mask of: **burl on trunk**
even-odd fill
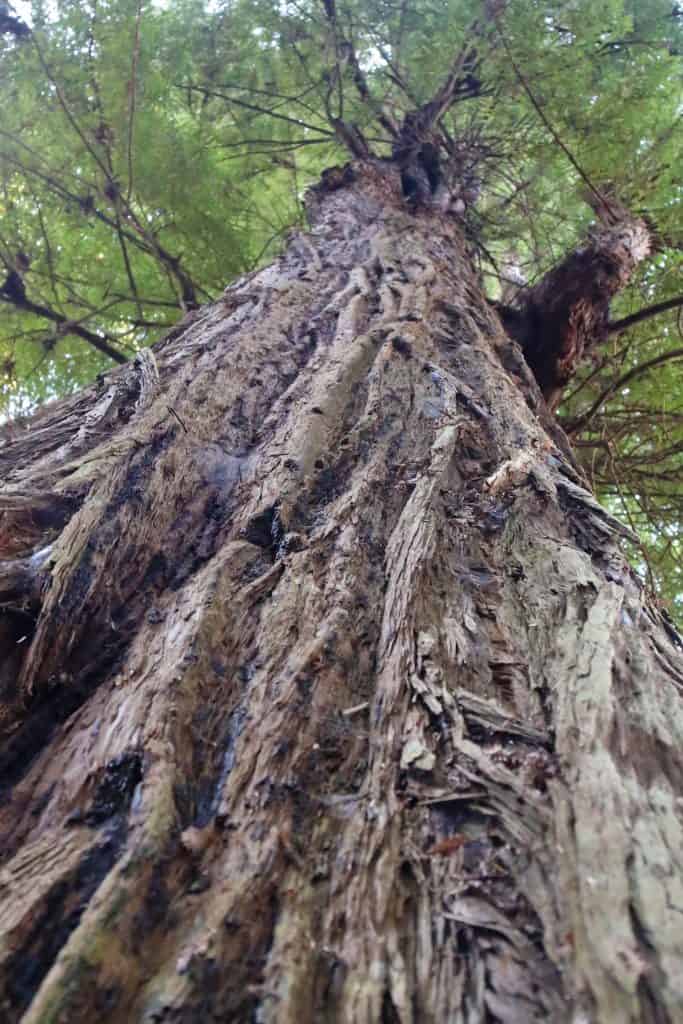
[[[527,364],[481,291],[456,219],[434,205],[407,206],[397,168],[366,160],[328,174],[311,198],[311,231],[294,235],[279,261],[231,286],[220,301],[193,313],[159,345],[78,395],[43,411],[3,448],[0,590],[4,612],[0,950],[2,1020],[29,1024],[144,1021],[379,1022],[674,1021],[683,1015],[683,891],[682,883],[683,669],[677,636],[665,627],[618,549],[620,526],[591,497]]]

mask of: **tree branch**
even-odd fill
[[[360,65],[354,45],[343,32],[338,19],[335,0],[322,0],[327,19],[334,33],[337,52],[351,69],[353,82],[360,98],[372,111],[381,127],[385,129],[391,138],[398,138],[399,130],[397,125],[389,113],[382,108],[382,104],[372,96],[368,83],[367,78]]]
[[[607,326],[607,334],[611,335],[620,333],[640,322],[672,309],[682,307],[683,305],[683,296],[678,296],[642,309],[633,314],[618,320],[609,322]]]
[[[427,140],[435,125],[451,106],[459,87],[465,80],[464,69],[469,74],[478,63],[476,49],[470,45],[464,45],[457,55],[445,80],[431,99],[406,115],[396,147],[407,145],[413,146]],[[476,24],[470,31],[476,30]]]
[[[547,402],[554,409],[585,352],[605,339],[610,301],[627,283],[635,267],[649,253],[650,239],[647,226],[638,219],[626,219],[613,227],[605,227],[594,233],[589,242],[570,254],[532,287],[520,293],[517,307],[502,307],[499,311],[508,333],[517,340]]]
[[[130,80],[128,85],[129,97],[127,152],[128,176],[126,200],[129,203],[133,190],[133,139],[135,112],[135,105],[137,81],[137,70],[140,48],[140,26],[142,11],[142,3],[138,2],[135,25],[134,41]]]
[[[183,89],[198,92],[202,95],[221,99],[228,103],[259,114],[272,117],[294,126],[316,132],[333,138],[336,133],[294,117],[279,113],[270,108],[250,103],[244,100],[228,95],[217,90],[212,90],[202,86],[194,85],[183,85]]]
[[[683,348],[676,348],[651,359],[634,367],[611,384],[602,392],[585,413],[578,417],[565,428],[567,432],[572,434],[586,428],[595,415],[609,397],[618,391],[631,381],[657,366],[667,362],[683,359]]]
[[[47,307],[33,302],[24,295],[13,292],[8,292],[6,283],[0,291],[0,300],[17,308],[53,322],[62,327],[65,334],[70,333],[77,335],[99,351],[117,363],[123,364],[128,361],[126,356],[118,349],[102,337],[68,319],[68,318]],[[108,334],[104,337],[112,338]]]
[[[127,248],[120,220],[120,216],[117,209],[117,232],[125,269],[129,284],[137,305],[138,317],[142,318],[143,314],[142,307]]]
[[[46,61],[35,33],[32,33],[32,39],[41,65],[50,83],[54,89],[59,103],[69,123],[83,144],[86,150],[104,173],[105,177],[109,177],[109,171],[78,124],[68,105],[60,86],[52,74]]]
[[[560,137],[547,117],[532,91],[524,75],[514,59],[506,38],[496,17],[495,22],[496,31],[506,52],[516,76],[523,89],[537,114],[557,145],[561,149],[595,198],[600,209],[611,211],[610,203],[591,181],[588,176]]]

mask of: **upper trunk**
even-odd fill
[[[679,652],[617,548],[618,525],[587,494],[521,355],[481,293],[456,222],[430,207],[405,209],[398,172],[368,166],[329,174],[312,201],[313,230],[293,237],[280,261],[230,287],[221,301],[192,315],[150,354],[38,417],[32,430],[0,450],[5,476],[1,544],[7,562],[0,583],[8,611],[0,681],[9,723],[2,761],[2,990],[4,1019],[37,1022],[252,1020],[261,1022],[660,1021],[677,1019],[683,1008],[680,784],[683,766],[683,669]]]

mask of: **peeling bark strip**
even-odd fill
[[[0,1019],[35,1024],[147,1021],[378,1022],[675,1021],[683,1015],[682,910],[683,664],[680,651],[618,551],[619,525],[596,504],[547,428],[537,387],[478,287],[457,224],[430,207],[406,210],[398,170],[369,165],[330,175],[312,197],[312,232],[295,236],[279,261],[230,287],[221,301],[194,314],[147,358],[40,414],[33,431],[0,448],[2,535],[8,593],[27,584],[25,635],[2,640],[5,717],[0,825]],[[27,583],[26,566],[39,557],[40,590]]]

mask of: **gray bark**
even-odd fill
[[[0,820],[0,1017],[25,1023],[166,1021],[351,1022],[660,1022],[683,1017],[683,803],[683,665],[678,637],[662,620],[619,549],[623,530],[591,497],[517,348],[484,298],[456,221],[432,209],[406,210],[396,172],[371,166],[329,176],[311,201],[312,231],[294,236],[281,260],[230,287],[220,302],[192,313],[163,343],[78,396],[44,411],[0,450],[4,478],[0,525],[4,726]]]

